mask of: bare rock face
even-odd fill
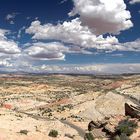
[[[100,96],[96,102],[96,108],[102,115],[107,116],[111,115],[115,115],[119,114],[124,115],[124,108],[125,98],[119,95],[115,94],[111,92],[108,92],[106,95]]]
[[[125,104],[125,115],[127,116],[131,116],[131,117],[140,119],[140,108],[138,107],[132,106],[134,105],[130,105],[126,103]]]
[[[92,101],[87,101],[86,103],[82,104],[82,108],[84,108],[84,109],[79,115],[83,117],[87,118],[91,120],[101,120],[105,117],[110,117],[112,115],[116,115],[120,114],[121,115],[125,115],[125,110],[124,105],[126,101],[126,100],[123,96],[110,92],[106,94],[103,94],[94,100]]]

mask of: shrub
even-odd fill
[[[56,130],[52,130],[49,132],[49,136],[52,137],[57,137],[58,135],[58,131]]]
[[[26,135],[28,134],[28,130],[20,130],[20,133]]]
[[[134,133],[132,132],[135,132],[135,127],[136,129],[137,125],[134,121],[125,120],[121,122],[120,122],[119,126],[116,128],[118,133],[122,134],[126,134],[126,136],[129,136]]]
[[[88,132],[90,133],[86,133],[84,139],[87,140],[94,140],[94,138],[92,134],[93,133]]]

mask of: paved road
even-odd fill
[[[85,134],[85,129],[84,131],[81,127],[77,126],[74,124],[66,120],[60,120],[60,122],[69,126],[76,130],[81,137],[84,138]]]

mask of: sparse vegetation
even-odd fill
[[[51,137],[57,137],[58,135],[58,131],[56,130],[51,130],[48,135]]]
[[[20,133],[26,135],[27,135],[29,131],[27,130],[20,130],[19,134]]]
[[[123,120],[123,121],[119,123],[118,127],[116,128],[117,132],[117,133],[121,135],[121,134],[125,134],[127,136],[131,136],[129,135],[133,134],[133,131],[134,133],[137,126],[137,123],[133,121],[131,121],[127,119],[125,120]]]
[[[89,132],[85,134],[84,140],[94,140],[94,138],[91,132]]]
[[[56,75],[48,75],[40,76],[42,75],[34,76],[30,75],[20,76],[22,77],[15,76],[0,77],[0,86],[1,104],[2,112],[0,116],[2,121],[8,121],[8,119],[2,120],[8,116],[12,116],[9,120],[11,124],[15,126],[17,123],[22,129],[25,121],[27,130],[17,130],[17,132],[24,135],[28,135],[28,130],[33,130],[36,124],[36,132],[42,133],[43,132],[51,128],[55,125],[62,126],[63,130],[52,130],[44,134],[48,139],[48,135],[51,137],[58,137],[58,131],[61,136],[62,131],[64,130],[64,133],[68,132],[67,137],[71,138],[80,137],[75,133],[70,132],[76,129],[69,125],[76,126],[80,130],[84,128],[88,121],[92,119],[95,120],[103,116],[109,117],[105,121],[109,121],[110,115],[107,115],[113,113],[119,114],[123,113],[122,104],[125,99],[125,97],[129,100],[134,100],[133,96],[140,100],[139,96],[133,91],[139,91],[139,85],[135,81],[140,78],[135,76],[135,80],[133,77],[123,77],[118,78],[103,76],[98,77],[86,76]],[[116,129],[109,127],[105,130],[111,130],[109,134],[105,131],[99,131],[99,134],[95,132],[96,134],[101,135],[101,133],[109,135],[116,140],[129,140],[129,136],[134,132],[137,127],[134,122],[121,121],[118,127],[116,127],[117,123],[115,125]],[[92,136],[95,136],[93,132],[87,132],[85,136],[85,140],[91,140],[96,139]],[[12,109],[6,110],[5,104],[10,105]],[[128,85],[135,85],[127,92],[124,90],[128,90]],[[95,123],[92,127],[98,129]],[[28,122],[32,124],[32,126],[28,126]],[[33,122],[38,121],[37,124]],[[48,122],[49,126],[45,124]],[[101,124],[105,126],[105,123]],[[121,120],[122,118],[117,117]],[[115,102],[117,97],[117,102]],[[7,114],[10,112],[12,114]],[[32,117],[34,119],[31,121]],[[132,81],[130,79],[134,79]],[[135,86],[137,86],[135,90]],[[115,139],[114,135],[116,135]],[[39,121],[44,120],[46,121]],[[82,131],[85,132],[85,130]]]

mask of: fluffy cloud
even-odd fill
[[[64,43],[56,42],[50,42],[46,43],[40,42],[36,42],[38,43],[31,43],[31,44],[29,43],[24,45],[28,48],[26,49],[24,49],[24,54],[25,54],[37,60],[65,60],[65,54],[69,53],[73,54],[74,53],[79,54],[77,53],[84,54],[91,54],[93,53],[89,51],[79,47],[80,46],[66,45],[62,44]]]
[[[11,40],[8,40],[6,36],[6,33],[9,31],[1,29],[0,30],[0,53],[13,54],[20,53],[20,49],[18,47],[17,43]]]
[[[0,60],[0,67],[11,67],[13,65],[10,63],[6,60]]]
[[[78,14],[80,15],[80,20],[82,21],[82,25],[86,25],[87,26],[94,31],[94,33],[99,35],[100,34],[109,33],[113,33],[115,34],[120,32],[120,31],[128,29],[133,26],[133,25],[130,19],[131,17],[130,13],[127,9],[126,11],[126,5],[123,0],[85,0],[73,0],[75,8],[74,6],[73,10],[68,14],[71,16]]]
[[[17,45],[14,41],[2,40],[0,40],[0,52],[2,53],[11,54],[20,53],[20,50]]]
[[[60,24],[60,23],[56,25],[50,24],[40,25],[42,24],[38,21],[34,21],[28,29],[26,29],[26,33],[33,34],[33,39],[42,40],[50,40],[48,39],[56,40],[60,41],[64,43],[70,43],[72,47],[69,47],[69,51],[76,53],[77,50],[77,53],[87,53],[91,54],[92,53],[87,50],[91,48],[99,50],[108,51],[110,52],[118,50],[119,51],[140,51],[140,40],[136,40],[131,42],[123,43],[119,43],[119,40],[114,36],[108,36],[105,38],[101,35],[97,36],[93,33],[89,29],[87,26],[83,26],[81,25],[81,21],[77,18],[70,21],[65,21],[64,23]]]
[[[121,51],[140,51],[140,40],[124,43],[119,43],[118,39],[114,36],[110,36],[104,37],[103,34],[108,33],[119,33],[120,31],[128,29],[133,26],[133,25],[130,19],[131,17],[130,13],[126,10],[126,6],[123,0],[85,0],[73,0],[74,4],[74,9],[68,14],[73,17],[75,14],[79,14],[79,17],[74,19],[70,21],[66,21],[62,23],[54,24],[49,23],[42,25],[38,18],[34,19],[37,21],[32,22],[30,27],[25,32],[33,35],[32,39],[33,43],[29,43],[25,44],[23,49],[19,49],[18,44],[14,41],[8,39],[6,35],[10,31],[0,29],[0,68],[4,70],[15,71],[40,72],[80,73],[108,73],[139,72],[140,66],[139,64],[117,64],[95,65],[64,65],[58,66],[46,65],[38,66],[43,63],[49,63],[45,60],[65,60],[65,55],[68,53],[73,53],[94,54],[93,50],[97,49],[97,53],[103,50],[103,51],[110,52],[118,50]],[[14,20],[17,14],[16,13],[6,15],[6,19],[9,23],[14,24]],[[23,26],[18,32],[17,38],[20,38],[22,33],[25,29]],[[52,40],[52,42],[47,43],[43,42],[44,40],[48,42],[48,41]],[[123,56],[120,54],[116,54],[113,56]],[[62,3],[66,1],[64,0]]]
[[[105,38],[102,35],[98,36],[91,32],[88,27],[84,26],[81,25],[81,21],[77,18],[70,21],[65,21],[64,23],[60,24],[60,23],[56,25],[50,24],[40,25],[42,24],[38,21],[34,21],[28,29],[26,29],[26,33],[33,34],[33,39],[40,39],[44,40],[48,39],[52,39],[64,42],[65,43],[70,43],[74,45],[72,46],[79,46],[82,48],[91,48],[109,50],[122,50],[122,46],[118,46],[119,42],[117,38],[112,36],[109,36]],[[73,50],[76,48],[72,48]]]
[[[28,55],[34,58],[42,60],[64,60],[65,58],[65,54],[62,52],[67,52],[68,50],[69,49],[62,44],[57,42],[45,43],[39,42],[37,43],[32,44],[28,49],[25,50],[25,51]]]
[[[130,0],[129,4],[130,3],[131,4],[140,3],[140,0]]]
[[[28,55],[24,54],[20,53],[22,54],[13,54],[15,55],[9,54],[11,55],[7,54],[0,54],[0,71],[7,72],[21,72],[19,71],[24,72],[34,72],[34,66],[35,68],[33,61],[31,61]]]
[[[81,26],[81,23],[79,19],[77,18],[73,20],[68,22],[66,21],[62,24],[60,24],[60,23],[56,25],[50,24],[41,25],[40,21],[36,21],[32,22],[31,26],[26,30],[27,33],[32,34],[33,34],[33,39],[51,39],[60,40],[64,42],[76,44],[82,46],[85,44],[86,44],[86,42],[91,40],[92,42],[96,40],[96,36],[89,31],[87,27],[85,27]]]
[[[130,12],[126,10],[126,5],[123,0],[114,0],[112,3],[112,0],[87,0],[86,2],[83,0],[74,0],[74,7],[72,11],[68,14],[71,16],[78,14],[80,15],[80,18],[76,18],[70,21],[66,21],[62,23],[58,23],[57,25],[49,24],[50,23],[42,25],[41,26],[41,22],[37,20],[31,23],[31,25],[27,30],[26,28],[26,33],[32,34],[33,35],[32,39],[43,40],[55,40],[60,41],[64,43],[70,44],[73,46],[69,50],[77,52],[87,53],[92,54],[86,49],[93,48],[99,50],[114,51],[118,50],[123,51],[127,50],[126,46],[119,43],[118,39],[114,36],[109,36],[105,38],[103,36],[98,34],[111,33],[118,33],[122,30],[125,30],[133,26],[133,25],[130,19],[131,17]]]
[[[102,48],[104,45],[107,49],[107,45],[109,47],[110,45],[110,50],[107,51],[113,50],[112,51],[114,50],[115,52],[115,50],[124,51],[136,52],[140,52],[140,39],[136,39],[138,40],[130,41],[132,42],[119,43],[115,45],[105,44],[102,45]]]
[[[26,29],[26,33],[33,34],[32,39],[39,40],[55,40],[58,42],[44,43],[40,42],[38,43],[34,43],[26,50],[28,55],[33,58],[44,60],[65,60],[65,53],[74,53],[93,54],[93,51],[88,51],[92,49],[103,51],[107,52],[118,51],[139,51],[139,45],[135,45],[140,43],[139,41],[130,42],[126,43],[119,43],[118,39],[114,36],[107,36],[106,38],[102,35],[97,34],[112,33],[118,33],[123,30],[125,30],[133,26],[132,22],[130,20],[131,16],[128,10],[126,10],[126,6],[123,0],[114,0],[113,2],[109,0],[87,0],[86,2],[83,0],[74,0],[74,9],[68,14],[71,15],[79,14],[81,16],[78,18],[76,18],[70,21],[66,21],[62,23],[59,23],[55,25],[49,23],[42,25],[40,21],[38,20],[32,22],[30,27]]]
[[[122,44],[127,51],[135,51],[139,52],[140,50],[140,39],[138,39],[136,40],[131,42],[127,42]]]

